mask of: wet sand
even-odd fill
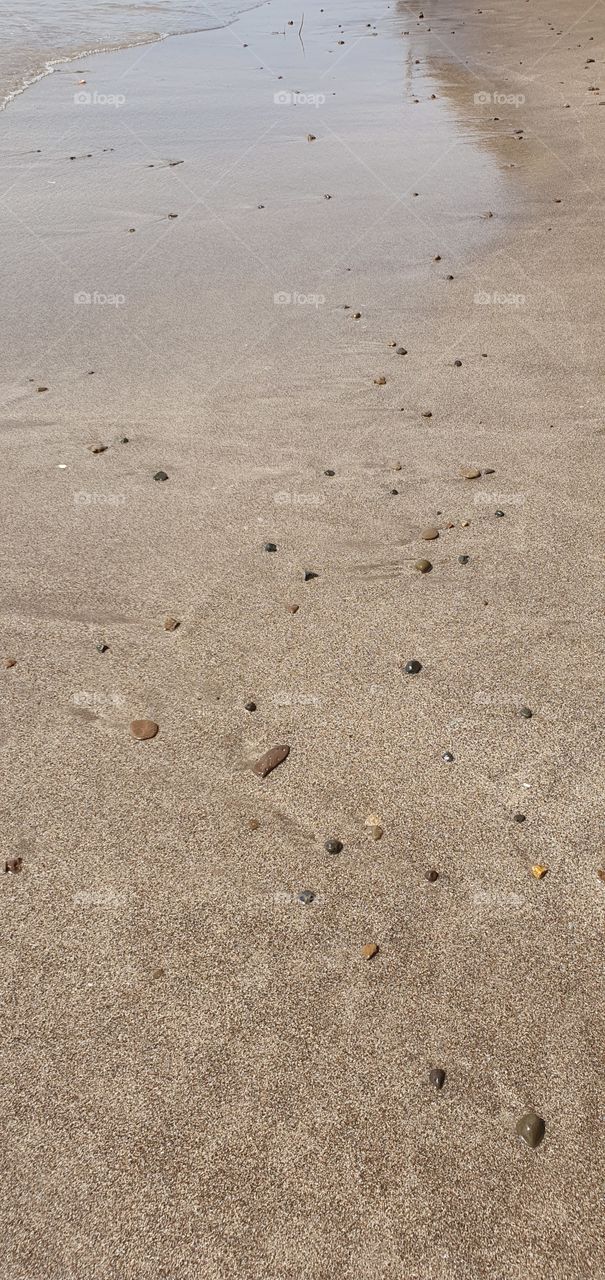
[[[603,701],[601,300],[597,277],[603,180],[602,8],[499,0],[483,13],[459,2],[370,12],[356,0],[334,13],[305,5],[305,23],[279,0],[229,29],[90,59],[37,84],[4,112],[0,147],[4,268],[0,447],[3,483],[2,640],[2,765],[0,805],[8,870],[2,877],[5,1280],[325,1280],[583,1280],[604,1275],[600,1206],[602,1176]],[[535,1151],[521,1145],[514,1128],[528,1110],[545,1119],[545,1138]],[[251,766],[280,743],[291,752],[264,780]],[[157,737],[136,742],[129,724],[147,718],[160,725]],[[439,1092],[428,1078],[436,1066],[447,1072]]]

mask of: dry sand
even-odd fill
[[[602,306],[597,277],[603,183],[603,6],[498,0],[482,11],[462,2],[372,10],[355,0],[335,11],[305,4],[305,19],[278,0],[230,29],[91,59],[43,81],[2,116],[2,652],[17,664],[2,671],[2,819],[5,858],[23,857],[22,870],[2,875],[4,1280],[584,1280],[605,1274],[602,1238],[603,853]],[[535,1152],[520,1147],[514,1125],[530,1107],[546,1119],[546,1138]],[[290,744],[290,757],[262,782],[249,765],[276,743]],[[153,741],[134,742],[128,724],[146,716],[161,725]],[[273,102],[276,92],[325,95],[325,102]],[[434,1065],[448,1073],[440,1094],[427,1080]],[[364,821],[373,814],[385,832],[375,843]],[[398,664],[414,656],[423,670],[408,678]],[[435,568],[423,577],[412,566],[427,554]],[[431,545],[418,536],[431,523],[441,530]],[[324,852],[327,837],[343,841],[340,855]],[[467,466],[494,473],[462,480]]]

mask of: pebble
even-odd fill
[[[307,889],[302,891],[298,895],[298,900],[305,905],[309,905],[315,900],[315,895],[313,891]]]
[[[178,218],[178,214],[174,212],[171,212],[167,214],[168,219],[174,219]]]
[[[261,778],[264,778],[277,767],[286,760],[290,752],[289,745],[280,744],[270,749],[261,756],[253,766],[253,772]]]
[[[596,872],[598,878],[603,882],[605,882],[605,870],[601,868],[599,868]]]
[[[519,824],[523,823],[526,819],[526,815],[522,813],[518,812],[513,815],[513,820]]]
[[[325,841],[324,847],[327,853],[334,855],[339,854],[343,848],[342,842],[336,838],[330,838]]]
[[[394,488],[390,490],[390,494],[393,496],[398,496],[399,492],[397,489]]]
[[[460,555],[458,558],[458,562],[463,565],[467,564],[470,560],[470,556],[468,555]]]
[[[374,840],[377,841],[381,839],[383,835],[383,828],[378,825],[374,825],[370,828],[370,832]]]
[[[396,350],[396,354],[401,355],[399,356],[404,356],[408,353],[406,349],[402,347],[397,347]]]
[[[426,874],[425,879],[430,883],[434,883],[439,879],[439,873],[434,869],[430,869]]]
[[[455,359],[453,363],[455,367],[462,367],[462,361],[459,359]]]
[[[178,620],[171,616],[167,616],[164,621],[163,627],[167,631],[174,631],[178,628],[180,624]]]
[[[495,516],[499,518],[503,518],[505,514],[502,510],[498,509],[495,512]]]
[[[422,540],[436,540],[439,536],[439,530],[434,527],[429,527],[422,531],[421,536]]]
[[[545,1134],[545,1123],[543,1119],[534,1112],[528,1112],[519,1119],[516,1126],[516,1134],[530,1149],[535,1149],[539,1146],[543,1139]]]
[[[296,603],[292,603],[287,606],[287,611],[295,615],[298,611],[300,606]]]
[[[126,444],[129,443],[129,439],[127,436],[124,436],[120,437],[118,442],[122,444]]]
[[[42,393],[48,391],[48,387],[46,386],[39,386],[38,385],[37,390],[38,393]]]
[[[466,528],[470,526],[470,522],[469,520],[465,520],[461,522],[461,527]]]
[[[379,951],[379,946],[374,943],[368,943],[361,948],[361,956],[365,959],[371,959],[377,955]]]
[[[441,1068],[432,1068],[429,1074],[429,1081],[437,1090],[441,1090],[443,1087],[445,1082],[446,1076],[445,1070]]]
[[[420,559],[415,563],[414,568],[418,571],[423,574],[430,572],[432,569],[432,563],[428,559]]]
[[[162,967],[158,967],[153,970],[151,975],[153,980],[158,980],[165,976],[165,971]]]
[[[433,261],[437,262],[441,261],[441,255],[438,254],[434,256]]]
[[[307,141],[310,142],[316,140],[316,135],[310,134],[311,133],[307,134]]]
[[[260,822],[254,818],[250,818],[248,824],[249,830],[254,831],[258,830],[260,826]]]
[[[156,472],[153,477],[156,482],[162,482],[168,480],[168,475],[163,470],[159,470],[161,471]]]
[[[98,642],[95,647],[97,651],[102,654],[108,651],[109,646],[103,642]]]
[[[100,454],[107,450],[108,446],[103,444],[96,444],[89,446],[89,450],[94,454]]]
[[[357,320],[361,318],[361,314],[362,313],[356,312],[354,313],[353,314],[353,319]]]
[[[4,868],[5,874],[10,873],[16,874],[21,872],[22,868],[22,857],[18,856],[19,857],[10,858],[5,861]]]
[[[335,471],[331,469],[327,469],[323,471],[326,477],[334,477],[336,473],[335,472]]]
[[[379,375],[374,378],[374,384],[382,386],[382,385],[386,385],[386,377],[383,375]]]
[[[525,719],[531,719],[533,714],[530,708],[526,706],[521,706],[518,710],[518,716]]]
[[[404,666],[404,672],[407,674],[418,674],[422,669],[422,665],[417,659],[413,659],[406,662]]]
[[[422,417],[425,418],[431,418],[432,416],[432,412],[430,411],[422,411]]]
[[[149,719],[137,720],[132,721],[130,727],[132,736],[136,739],[141,741],[151,739],[155,737],[159,731],[159,725],[155,722]]]
[[[305,571],[304,576],[304,581],[306,582],[310,581],[319,577],[318,573],[314,571]]]
[[[277,545],[271,542],[265,543],[263,548],[265,552],[272,553],[277,552]]]
[[[462,477],[466,479],[473,479],[481,477],[481,470],[474,468],[466,468],[461,471]]]
[[[453,763],[455,758],[452,752],[447,751],[442,754],[442,760],[447,763]]]
[[[391,469],[394,471],[398,472],[402,470],[402,465],[400,461],[397,461],[392,464]]]
[[[544,878],[548,871],[548,867],[544,865],[540,864],[534,864],[531,869],[531,873],[533,877],[540,880]]]
[[[257,704],[253,701],[248,701],[243,708],[249,712],[254,712],[257,708]]]
[[[13,668],[16,664],[16,659],[10,655],[3,660],[3,665],[5,669]]]
[[[454,276],[450,274],[445,278],[449,281],[452,281],[454,278]]]

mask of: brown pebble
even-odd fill
[[[16,874],[21,872],[22,868],[22,857],[18,857],[10,858],[5,861],[4,868],[5,874],[10,873]]]
[[[298,612],[300,606],[296,603],[292,603],[287,606],[287,610],[292,614]]]
[[[433,1068],[429,1073],[429,1081],[437,1090],[441,1090],[445,1084],[446,1074],[442,1068]]]
[[[481,477],[481,470],[474,468],[466,468],[461,470],[461,474],[463,478],[468,479],[473,479]]]
[[[16,666],[16,659],[13,657],[6,657],[3,661],[4,668],[9,669]]]
[[[543,1119],[534,1112],[528,1112],[519,1119],[516,1126],[516,1134],[526,1145],[532,1149],[537,1148],[543,1140],[545,1132],[545,1123]]]
[[[96,444],[89,446],[89,450],[94,454],[99,454],[107,450],[107,446],[102,444]]]
[[[421,415],[425,418],[431,418],[432,416],[432,412],[430,411],[423,411]]]
[[[422,558],[415,563],[414,568],[419,572],[423,574],[430,572],[433,566],[431,562],[427,559]]]
[[[370,959],[376,956],[379,950],[379,946],[374,943],[370,943],[363,946],[361,950],[361,956],[365,959]]]
[[[255,831],[259,829],[261,823],[257,819],[251,818],[248,822],[248,826],[251,831]]]
[[[179,621],[171,616],[167,616],[164,621],[164,629],[168,631],[175,631],[180,625]]]
[[[311,134],[307,134],[307,141],[310,142],[316,140],[316,135]]]
[[[39,386],[38,385],[37,390],[38,393],[42,393],[48,391],[48,387],[46,386]]]
[[[130,727],[132,735],[135,739],[142,741],[150,739],[155,737],[159,731],[159,725],[154,721],[147,719],[137,720],[132,721]]]
[[[436,540],[439,536],[439,530],[434,527],[428,527],[422,531],[421,536],[422,540]]]
[[[437,881],[439,877],[439,873],[434,869],[430,869],[430,870],[426,872],[426,878],[428,882],[433,883]]]
[[[397,461],[391,464],[391,470],[398,472],[402,470],[402,465],[400,461]]]
[[[373,840],[377,841],[381,839],[383,835],[383,829],[380,825],[375,825],[370,828],[370,830]]]
[[[158,967],[152,971],[152,979],[157,980],[165,976],[165,971],[162,967]]]
[[[278,766],[285,761],[290,752],[290,746],[281,744],[270,749],[261,756],[253,766],[253,771],[259,778],[264,778]]]
[[[461,527],[466,528],[470,526],[470,521],[466,520],[461,522]]]
[[[382,374],[375,377],[373,381],[375,385],[386,385],[386,377]]]

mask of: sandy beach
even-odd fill
[[[273,0],[229,26],[70,63],[17,97],[0,116],[0,222],[4,249],[0,413],[2,488],[1,734],[2,902],[2,1140],[5,1182],[2,1280],[602,1280],[603,1086],[603,466],[602,291],[599,280],[604,167],[603,6],[529,0],[417,5],[304,7]],[[527,1113],[545,1122],[535,1150],[516,1134]],[[253,766],[278,744],[290,752],[264,779]],[[160,729],[137,741],[130,726],[146,719]]]

